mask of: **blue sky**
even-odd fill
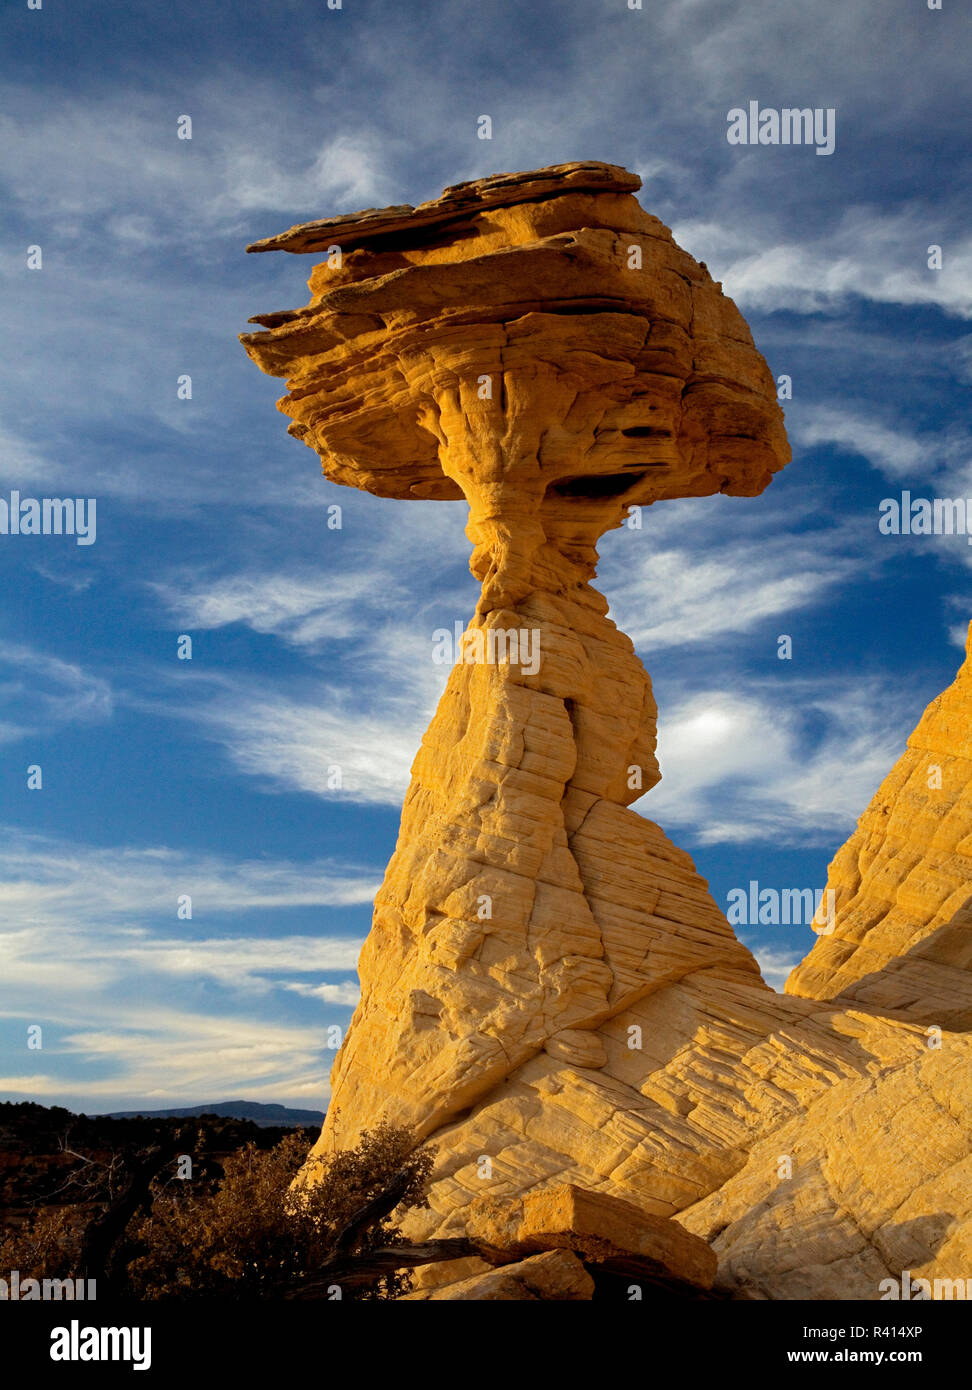
[[[968,19],[955,0],[760,5],[701,0],[473,4],[300,0],[63,5],[5,8],[0,106],[0,267],[5,351],[0,393],[0,495],[96,497],[97,542],[82,547],[66,536],[0,536],[0,1095],[93,1110],[235,1097],[326,1105],[327,1025],[346,1023],[356,996],[354,964],[395,834],[410,763],[447,673],[431,659],[433,630],[468,618],[475,602],[461,503],[390,503],[331,485],[273,407],[282,385],[259,374],[236,341],[251,314],[302,305],[313,257],[244,255],[244,244],[304,219],[435,196],[449,182],[592,157],[640,172],[643,202],[736,298],[774,374],[794,381],[785,409],[795,459],[762,498],[659,503],[641,529],[604,538],[599,583],[654,679],[663,782],[637,806],[693,854],[721,906],[732,886],[822,887],[829,863],[930,699],[953,679],[972,608],[972,549],[964,537],[880,536],[878,503],[896,495],[972,497],[967,405],[972,373],[972,239],[968,230]],[[837,109],[837,151],[727,144],[727,110],[748,104]],[[742,929],[776,987],[813,941],[806,928]],[[193,661],[176,660],[181,633],[193,636]],[[192,895],[192,921],[176,918],[179,894]],[[27,790],[27,766],[41,765],[43,789]],[[43,1049],[27,1049],[28,1025],[43,1027]],[[492,116],[493,140],[477,139],[479,115]],[[792,636],[793,660],[777,659],[779,635]],[[332,503],[344,507],[340,531],[325,524]],[[176,139],[182,114],[192,116],[192,141]],[[192,400],[176,398],[182,373],[192,375]],[[43,269],[26,268],[30,245],[42,247]],[[942,246],[943,269],[927,268],[931,244]],[[328,789],[331,765],[342,767],[343,789]]]

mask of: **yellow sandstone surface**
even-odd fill
[[[712,1286],[718,1262],[708,1245],[671,1220],[648,1215],[630,1203],[568,1184],[558,1184],[529,1191],[515,1200],[480,1196],[470,1204],[466,1225],[467,1235],[505,1255],[525,1256],[550,1249],[569,1249],[589,1263],[610,1272],[635,1278],[651,1272],[659,1276],[678,1279],[705,1289]]]
[[[588,1299],[595,1285],[589,1274],[606,1275],[650,1289],[660,1287],[693,1297],[703,1296],[712,1286],[718,1261],[707,1244],[670,1219],[650,1216],[628,1202],[566,1184],[554,1184],[510,1199],[481,1195],[469,1205],[465,1236],[477,1242],[483,1257],[444,1262],[418,1270],[411,1299],[539,1297]],[[535,1291],[523,1296],[512,1291],[511,1279],[523,1284],[523,1274],[538,1270],[566,1275],[564,1293],[551,1281],[549,1294],[534,1279],[525,1283]],[[576,1279],[578,1265],[588,1273]],[[506,1277],[498,1279],[498,1264]]]
[[[630,508],[667,497],[758,494],[790,457],[772,378],[740,314],[703,267],[676,246],[666,227],[643,211],[636,176],[608,164],[574,164],[460,185],[420,208],[399,207],[306,224],[249,248],[321,255],[307,308],[257,316],[263,329],[241,339],[254,362],[287,380],[289,430],[319,453],[327,477],[389,498],[467,498],[472,571],[483,587],[467,639],[412,768],[398,839],[361,957],[362,998],[332,1072],[332,1101],[315,1155],[354,1144],[362,1130],[386,1119],[408,1125],[438,1146],[429,1210],[410,1214],[412,1238],[464,1233],[482,1196],[527,1203],[558,1184],[631,1202],[645,1217],[673,1218],[714,1246],[725,1287],[764,1297],[878,1297],[877,1284],[909,1250],[931,1267],[950,1265],[968,1228],[968,1126],[961,1122],[961,1085],[968,1086],[960,952],[955,943],[922,958],[908,982],[912,1007],[926,984],[949,980],[936,1021],[946,1027],[940,1051],[928,1049],[924,1003],[908,1011],[901,980],[880,985],[918,938],[932,942],[970,873],[961,847],[963,796],[968,837],[969,728],[950,707],[918,730],[948,771],[946,799],[888,819],[886,865],[875,880],[890,894],[897,866],[893,824],[942,896],[901,948],[903,927],[884,913],[843,916],[830,954],[821,939],[806,963],[805,985],[778,996],[764,982],[688,857],[654,824],[628,808],[659,779],[651,683],[592,586],[597,539]],[[842,907],[874,855],[852,851],[843,879]]]
[[[972,1027],[972,729],[972,627],[966,657],[953,685],[931,703],[909,740],[906,751],[879,788],[853,835],[832,862],[827,887],[835,892],[835,932],[821,938],[787,981],[787,992],[800,996],[860,1003],[876,1010],[900,1011],[927,1024],[966,1030]]]
[[[554,1249],[530,1256],[519,1262],[488,1270],[428,1291],[405,1295],[403,1301],[582,1301],[591,1299],[595,1285],[579,1257],[567,1249]]]

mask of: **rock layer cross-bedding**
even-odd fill
[[[835,931],[816,945],[782,997],[768,987],[685,853],[629,806],[658,780],[651,681],[592,584],[598,539],[633,507],[671,498],[759,494],[790,456],[772,377],[734,303],[635,198],[638,177],[612,165],[581,163],[459,184],[437,200],[308,223],[248,248],[317,255],[307,308],[258,316],[243,346],[263,371],[286,378],[289,431],[319,453],[327,477],[386,498],[466,499],[479,601],[443,696],[414,763],[398,837],[360,962],[362,997],[332,1072],[332,1098],[316,1155],[349,1146],[381,1119],[409,1125],[439,1148],[428,1210],[409,1216],[411,1237],[462,1234],[474,1198],[513,1199],[565,1182],[678,1220],[714,1247],[723,1289],[755,1297],[876,1298],[886,1277],[959,1274],[970,1264],[968,923],[962,893],[971,898],[969,672],[933,706],[832,870],[839,898]],[[924,764],[945,768],[942,791],[921,791]]]

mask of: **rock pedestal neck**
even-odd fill
[[[584,162],[457,185],[435,201],[308,223],[248,248],[318,254],[307,308],[255,317],[263,329],[241,339],[262,370],[287,378],[289,430],[318,453],[328,478],[389,498],[466,499],[479,601],[441,702],[415,761],[398,837],[360,962],[362,998],[332,1072],[332,1101],[315,1155],[350,1146],[381,1119],[411,1126],[440,1150],[428,1210],[410,1215],[409,1235],[461,1233],[474,1197],[512,1198],[564,1181],[672,1217],[726,1249],[726,1287],[769,1296],[873,1297],[882,1258],[854,1216],[821,1256],[817,1275],[765,1253],[766,1232],[749,1248],[745,1211],[726,1186],[745,1173],[765,1211],[803,1231],[784,1203],[804,1191],[803,1227],[847,1205],[824,1171],[828,1149],[810,1120],[815,1106],[901,1072],[925,1096],[929,1056],[919,1024],[770,991],[685,854],[629,806],[659,779],[650,678],[592,586],[598,539],[632,507],[671,497],[759,494],[790,457],[773,380],[732,300],[633,197],[641,181],[617,166]],[[788,1190],[777,1176],[776,1133],[797,1123],[811,1158]],[[825,1293],[836,1260],[844,1292]],[[937,1249],[930,1233],[921,1248],[926,1265]],[[751,1154],[768,1144],[755,1175]]]

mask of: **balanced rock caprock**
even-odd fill
[[[313,1182],[316,1155],[349,1146],[381,1119],[411,1126],[439,1148],[428,1210],[409,1215],[411,1237],[462,1233],[475,1196],[512,1197],[563,1181],[625,1200],[725,1243],[741,1216],[713,1217],[705,1202],[744,1175],[796,1204],[786,1258],[735,1260],[731,1286],[779,1298],[810,1282],[815,1297],[877,1297],[878,1237],[897,1218],[882,1171],[909,1150],[927,1187],[909,1226],[911,1263],[939,1267],[961,1207],[935,1180],[946,1154],[969,1154],[969,1137],[953,1116],[952,1073],[970,1060],[965,1038],[954,1032],[933,1056],[921,1020],[772,992],[685,854],[629,806],[657,781],[654,702],[647,673],[592,586],[598,538],[634,507],[674,497],[759,494],[790,457],[773,380],[732,300],[635,200],[638,177],[611,165],[585,163],[487,179],[449,189],[439,200],[309,223],[249,248],[326,255],[311,275],[308,307],[256,317],[265,330],[242,336],[248,354],[268,373],[287,377],[289,430],[319,453],[328,478],[389,498],[465,498],[480,598],[455,667],[413,767],[398,837],[360,962],[362,998],[332,1072],[332,1104],[303,1178]],[[855,1119],[879,1127],[835,1169],[828,1137],[847,1103]],[[893,1134],[885,1153],[874,1134],[919,1100],[928,1118],[928,1149]],[[778,1134],[808,1156],[783,1179]],[[857,1237],[828,1244],[837,1214]]]

